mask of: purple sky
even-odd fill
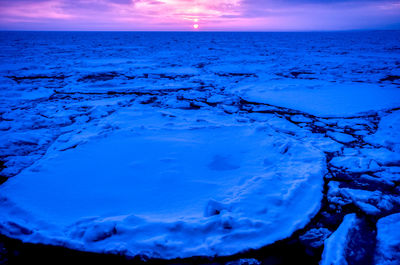
[[[198,30],[267,31],[298,31],[321,30],[376,29],[400,29],[400,0],[395,1],[391,0],[191,0],[48,0],[0,0],[0,29],[5,30],[195,30],[193,25],[198,24]]]

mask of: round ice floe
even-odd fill
[[[107,137],[97,139],[62,152],[56,151],[48,154],[35,164],[0,187],[1,201],[0,232],[26,241],[62,245],[83,250],[102,252],[117,252],[132,256],[139,254],[163,258],[186,257],[196,255],[228,255],[251,248],[258,248],[289,236],[294,231],[304,226],[320,207],[324,169],[324,157],[321,152],[299,141],[278,134],[272,129],[247,126],[226,127],[183,130],[158,130],[138,129],[133,131],[116,133]]]
[[[377,111],[385,109],[396,108],[400,105],[400,90],[396,87],[392,86],[382,87],[372,84],[361,84],[359,83],[334,85],[319,81],[300,80],[282,81],[280,80],[275,82],[270,82],[266,85],[261,83],[256,83],[249,86],[238,92],[241,97],[247,101],[254,102],[265,103],[297,110],[322,117],[344,117],[353,116],[372,111]]]

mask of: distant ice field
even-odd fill
[[[315,115],[334,116],[354,115],[361,112],[394,107],[399,103],[399,58],[399,31],[373,32],[296,33],[182,33],[86,32],[4,32],[0,34],[1,88],[3,92],[14,97],[21,91],[26,92],[33,90],[39,96],[54,90],[71,92],[75,91],[93,93],[105,91],[156,90],[209,87],[237,94],[246,99],[305,111]],[[21,84],[16,89],[15,82]]]

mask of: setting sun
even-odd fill
[[[199,25],[198,24],[194,24],[193,27],[194,29],[198,29],[199,27]]]

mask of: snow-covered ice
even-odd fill
[[[384,116],[380,122],[379,127],[376,133],[372,135],[366,137],[366,141],[374,144],[378,144],[384,146],[388,149],[397,153],[400,153],[400,112],[396,111],[386,116]],[[400,159],[397,160],[400,161]]]
[[[375,262],[379,265],[394,265],[400,263],[400,213],[390,215],[381,219],[377,222],[377,250]]]
[[[345,240],[350,229],[355,238],[374,250],[375,228],[352,229],[348,226],[360,219],[377,220],[377,261],[384,262],[395,256],[395,240],[384,242],[387,232],[399,226],[395,215],[400,211],[400,145],[399,138],[400,124],[399,53],[400,33],[394,32],[290,33],[134,33],[0,32],[0,182],[6,181],[0,187],[0,233],[27,242],[44,243],[82,250],[164,258],[187,257],[198,255],[228,255],[259,248],[293,236],[318,254],[324,246],[323,264],[342,260],[344,253],[366,254]],[[245,257],[232,262],[258,264],[258,260]]]
[[[146,254],[155,257],[171,258],[198,255],[228,255],[251,248],[257,248],[289,236],[296,230],[304,226],[319,209],[322,196],[323,176],[325,172],[324,157],[321,151],[309,145],[276,134],[271,127],[242,125],[238,126],[217,126],[187,129],[166,129],[152,130],[141,127],[113,133],[104,137],[97,137],[88,142],[62,152],[50,151],[40,160],[0,187],[3,200],[1,210],[5,213],[0,219],[2,231],[11,231],[10,235],[27,241],[61,244],[76,248],[94,251],[121,251],[128,255]],[[28,223],[25,216],[30,216]]]
[[[320,265],[345,265],[349,263],[346,260],[346,252],[351,230],[357,226],[357,218],[355,214],[349,214],[344,217],[343,221],[339,227],[334,233],[330,235],[330,237],[325,240],[324,249],[322,256],[322,261],[321,259]]]
[[[254,102],[260,102],[299,110],[311,114],[324,117],[344,116],[355,116],[358,114],[380,109],[389,109],[400,106],[400,92],[398,87],[380,87],[379,85],[365,84],[350,84],[340,85],[342,89],[338,90],[336,84],[331,84],[327,85],[320,82],[310,81],[304,82],[292,81],[292,84],[283,84],[279,83],[276,87],[266,84],[261,85],[257,84],[253,87],[247,87],[241,91],[244,99]]]

